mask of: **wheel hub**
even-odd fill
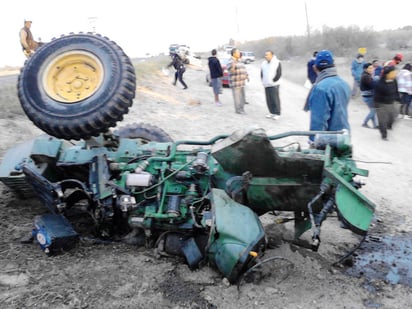
[[[50,62],[47,66],[43,76],[43,86],[48,96],[59,102],[68,103],[76,103],[85,99],[93,95],[102,83],[104,76],[103,66],[97,57],[90,53],[79,51],[73,51],[64,53]]]

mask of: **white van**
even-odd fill
[[[248,51],[241,51],[241,61],[246,64],[248,64],[254,61],[255,61],[255,57],[254,52]]]

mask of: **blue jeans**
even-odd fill
[[[351,92],[352,97],[355,97],[360,90],[360,80],[358,80],[354,79],[352,90],[352,94]]]
[[[374,128],[377,127],[376,114],[376,109],[374,105],[373,98],[373,96],[367,97],[363,96],[362,98],[363,100],[367,105],[369,109],[369,112],[364,120],[363,124],[367,124],[369,120],[371,120]]]
[[[401,99],[400,114],[408,116],[409,114],[409,107],[412,100],[412,95],[410,95],[407,93],[401,92],[400,95]]]
[[[213,92],[215,95],[219,95],[220,91],[221,91],[221,87],[222,83],[221,82],[221,78],[213,78],[211,79],[211,83],[213,90]]]

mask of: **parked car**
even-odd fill
[[[229,62],[230,58],[220,58],[219,60],[221,64],[223,72],[223,76],[221,79],[223,88],[224,87],[230,87],[229,80],[229,74],[227,68],[227,63]],[[210,73],[209,71],[206,75],[206,81],[211,87],[211,82]]]
[[[248,64],[255,61],[255,56],[254,52],[248,51],[241,51],[241,61],[246,64]]]
[[[198,67],[202,67],[202,62],[199,56],[196,55],[192,53],[189,46],[180,44],[171,44],[169,47],[169,55],[171,56],[174,54],[178,53],[181,57],[182,58],[184,63],[190,65],[188,64]]]

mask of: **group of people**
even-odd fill
[[[369,122],[373,123],[371,127],[379,129],[382,140],[388,140],[388,130],[392,129],[397,114],[394,102],[398,100],[401,104],[400,111],[400,118],[409,118],[409,108],[412,98],[412,66],[409,62],[398,72],[398,66],[403,59],[403,54],[396,54],[391,60],[380,65],[378,60],[374,60],[370,63],[364,61],[364,54],[358,54],[351,64],[351,71],[353,79],[353,84],[352,88],[341,78],[337,74],[332,53],[326,49],[320,52],[315,51],[312,58],[307,64],[307,77],[313,85],[307,99],[304,109],[311,112],[310,130],[332,131],[345,129],[350,130],[347,109],[350,99],[356,97],[359,90],[363,100],[370,109],[361,126],[369,128]]]
[[[372,127],[379,129],[382,139],[387,140],[388,130],[392,129],[392,126],[398,113],[395,108],[395,102],[397,101],[401,103],[399,112],[400,118],[410,119],[409,114],[409,106],[412,100],[412,64],[406,63],[401,69],[397,67],[403,61],[403,54],[396,54],[392,59],[381,66],[377,60],[370,61],[363,64],[361,76],[359,85],[363,101],[367,104],[369,111],[362,124],[363,127],[369,128],[368,122],[372,122]]]
[[[346,130],[350,132],[350,127],[348,117],[348,106],[351,98],[355,97],[359,92],[370,110],[361,126],[369,127],[368,122],[372,121],[372,127],[379,129],[382,139],[387,140],[387,130],[392,128],[396,115],[394,102],[399,100],[402,104],[400,112],[403,117],[408,117],[408,111],[412,96],[412,81],[411,64],[407,63],[397,75],[397,66],[402,60],[402,55],[398,54],[391,60],[381,66],[377,60],[367,64],[362,53],[353,60],[351,69],[354,82],[352,88],[337,72],[332,52],[328,50],[314,51],[312,59],[307,63],[307,76],[312,86],[305,103],[304,110],[310,112],[310,131],[337,131]],[[280,118],[281,111],[279,90],[282,73],[281,63],[271,50],[267,50],[261,66],[261,81],[265,91],[266,102],[269,113],[265,117],[276,120]],[[249,78],[245,65],[240,60],[241,55],[239,49],[235,48],[231,50],[231,59],[227,66],[234,102],[235,112],[239,114],[245,114],[244,106],[246,102],[245,95],[245,85]],[[219,61],[216,56],[216,50],[212,50],[212,55],[209,59],[209,68],[211,73],[212,83],[216,104],[221,104],[219,100],[220,84],[219,80],[222,76]],[[313,141],[315,136],[311,136],[309,141]]]
[[[267,50],[265,53],[265,60],[261,66],[261,80],[265,91],[266,101],[269,113],[265,116],[275,120],[279,119],[281,112],[281,108],[279,92],[280,80],[282,73],[281,63],[271,50]],[[245,94],[245,88],[246,84],[249,80],[249,76],[245,66],[241,59],[241,51],[237,48],[233,48],[231,51],[231,58],[227,65],[227,69],[229,74],[229,84],[232,90],[234,102],[235,113],[240,114],[245,114],[245,104],[247,104]],[[220,80],[223,75],[220,62],[216,55],[217,51],[213,48],[212,52],[212,56],[208,58],[208,63],[211,79],[211,83],[213,90],[216,104],[220,106],[222,105],[219,100],[219,96],[221,84]]]

